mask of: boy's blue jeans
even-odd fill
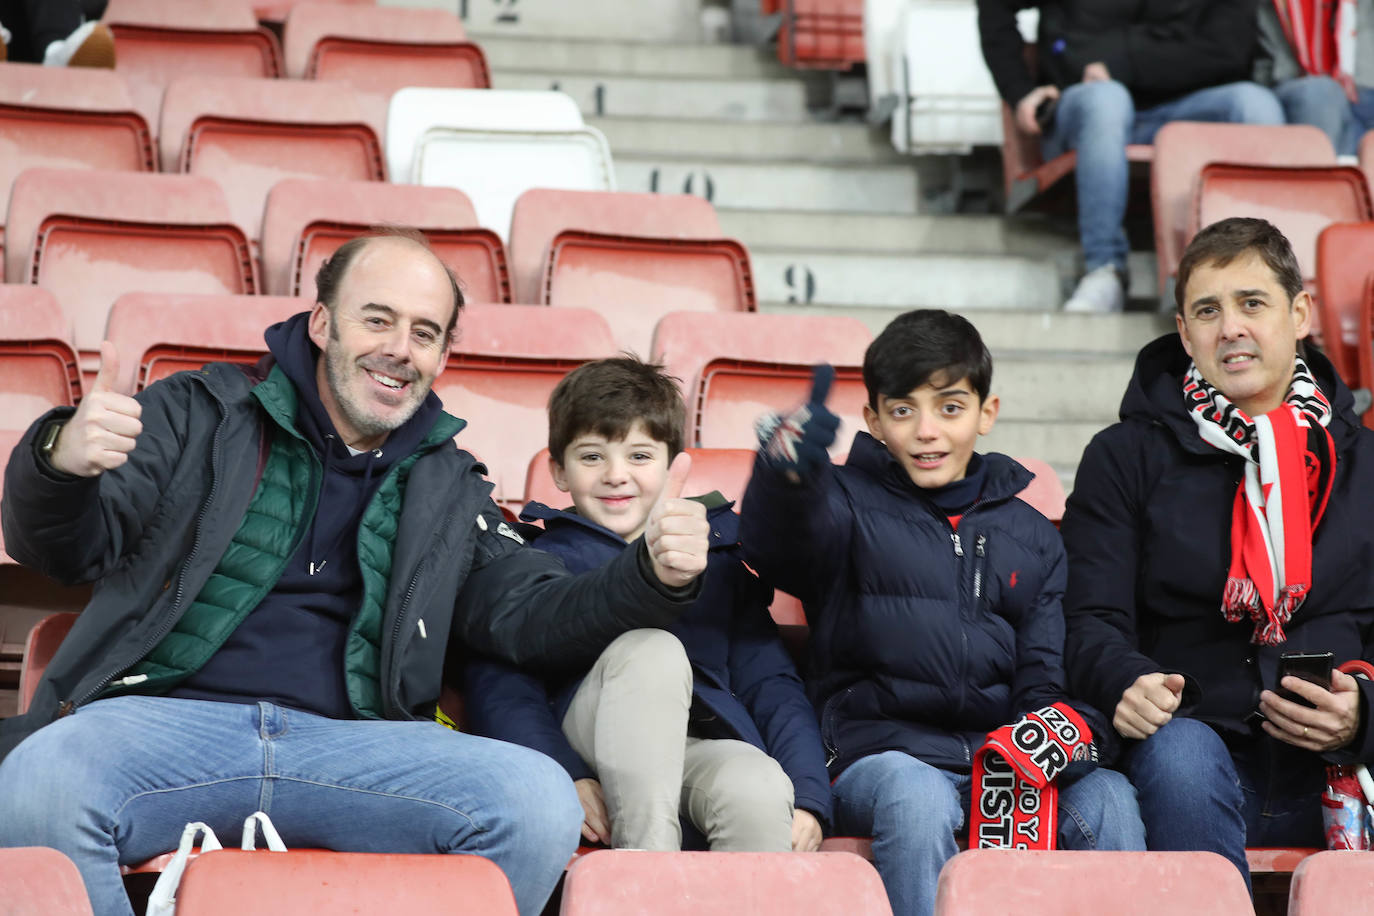
[[[61,850],[77,863],[97,916],[131,913],[118,868],[173,850],[187,821],[206,821],[226,844],[236,844],[244,819],[255,810],[267,811],[288,847],[399,853],[475,853],[494,860],[509,878],[522,914],[538,914],[576,848],[583,814],[571,781],[553,760],[525,748],[455,732],[435,723],[334,720],[266,703],[248,705],[155,697],[123,697],[97,701],[31,735],[0,764],[0,846],[47,845]]]
[[[1323,765],[1314,755],[1281,745],[1276,741],[1258,739],[1243,749],[1231,750],[1211,727],[1195,719],[1175,718],[1146,740],[1134,744],[1125,755],[1123,767],[1137,788],[1141,816],[1146,826],[1151,850],[1202,850],[1220,853],[1233,863],[1250,883],[1245,846],[1324,846],[1320,799],[1325,780]]]
[[[1157,131],[1170,121],[1234,122],[1256,124],[1284,124],[1284,110],[1273,92],[1253,82],[1239,82],[1199,90],[1148,109],[1137,110],[1129,91],[1119,82],[1110,80],[1076,84],[1065,89],[1056,108],[1055,124],[1042,143],[1046,160],[1069,150],[1078,151],[1075,171],[1079,232],[1087,271],[1109,264],[1124,273],[1127,265],[1128,241],[1123,225],[1129,187],[1129,175],[1125,149],[1128,144],[1151,144]]]
[[[929,916],[933,913],[938,875],[945,862],[959,851],[954,835],[965,823],[972,777],[935,768],[904,752],[890,751],[862,758],[843,771],[833,785],[837,834],[873,837],[873,856],[896,916]],[[1144,850],[1145,838],[1132,786],[1121,773],[1099,768],[1089,772],[1059,791],[1057,847],[1063,849]]]

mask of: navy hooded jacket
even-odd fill
[[[1061,602],[1066,574],[1063,546],[1052,522],[1016,497],[1034,475],[1005,455],[984,454],[982,496],[963,513],[957,529],[878,440],[860,431],[844,466],[824,466],[813,479],[794,485],[760,457],[742,503],[742,538],[748,562],[780,587],[802,599],[810,626],[808,690],[818,711],[832,776],[864,756],[895,749],[952,772],[969,773],[974,751],[984,743],[987,733],[1031,711],[1065,699]],[[1101,723],[1090,715],[1089,723],[1095,734]]]
[[[1359,658],[1374,661],[1374,433],[1362,426],[1350,393],[1322,354],[1309,351],[1305,360],[1334,409],[1329,428],[1338,456],[1333,491],[1314,537],[1311,592],[1285,628],[1287,642],[1274,648],[1252,645],[1253,621],[1225,622],[1220,607],[1229,564],[1232,509],[1245,461],[1204,443],[1184,406],[1181,381],[1190,361],[1175,333],[1144,346],[1120,408],[1121,421],[1096,435],[1085,451],[1061,528],[1069,556],[1066,662],[1073,690],[1110,717],[1125,690],[1141,675],[1160,671],[1183,673],[1187,683],[1178,714],[1203,720],[1227,737],[1262,736],[1252,716],[1262,688],[1275,689],[1281,653],[1333,651],[1336,664]],[[1374,741],[1366,725],[1374,683],[1362,680],[1362,726],[1349,748],[1326,755],[1333,763],[1374,760]],[[1297,751],[1316,766],[1317,755]]]
[[[795,807],[811,811],[825,825],[831,820],[831,793],[815,718],[800,680],[767,610],[773,591],[739,561],[739,520],[728,503],[715,494],[706,498],[712,542],[700,597],[668,630],[682,642],[693,671],[693,721],[703,714],[716,717],[710,725],[713,735],[747,741],[775,758],[793,784]],[[595,777],[591,769],[572,748],[561,729],[561,721],[586,671],[569,678],[540,678],[500,662],[475,658],[466,666],[466,713],[473,732],[534,748],[556,759],[574,779]],[[532,502],[520,516],[527,521],[542,520],[546,531],[537,535],[536,546],[559,557],[573,574],[600,567],[626,548],[624,539],[578,514]]]

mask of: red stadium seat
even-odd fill
[[[714,491],[733,501],[741,500],[752,471],[754,452],[744,449],[704,449],[688,448],[687,452],[692,458],[692,469],[686,485],[686,493],[691,496],[708,494]],[[554,508],[565,508],[571,504],[569,496],[558,489],[549,471],[549,452],[545,447],[530,459],[525,481],[524,499],[526,503],[537,501]]]
[[[92,910],[81,876],[73,862],[58,850],[46,847],[0,848],[0,884],[4,889],[4,911],[15,916],[91,916]]]
[[[1374,265],[1374,222],[1332,224],[1318,234],[1316,249],[1316,299],[1321,318],[1325,351],[1339,374],[1348,385],[1355,386],[1358,377],[1359,315],[1365,283]]]
[[[781,62],[788,66],[803,68],[846,70],[866,59],[863,32],[864,0],[790,0],[781,6],[783,16],[778,36],[778,55]]]
[[[94,168],[137,171],[156,171],[156,156],[149,124],[136,110],[124,80],[112,72],[93,68],[65,68],[0,62],[0,216],[7,210],[11,184],[20,172],[29,167],[68,168]]]
[[[892,912],[879,876],[872,866],[858,857],[844,853],[656,852],[633,850],[599,850],[580,857],[567,869],[560,916],[639,916],[648,912],[660,916],[791,916],[795,913],[878,916],[889,916]]]
[[[523,487],[530,458],[547,444],[547,400],[554,386],[567,372],[587,361],[614,355],[616,347],[606,319],[587,309],[552,309],[536,306],[470,306],[463,310],[447,365],[433,386],[449,413],[466,419],[469,425],[457,435],[457,445],[484,458],[496,487],[495,497],[502,503],[517,506],[523,497]]]
[[[505,875],[491,860],[475,855],[413,855],[295,850],[283,853],[223,849],[201,854],[187,867],[177,895],[177,916],[237,916],[248,909],[258,916],[295,916],[302,913],[403,913],[412,916],[427,916],[460,912],[499,916],[517,916],[515,899]]]
[[[1066,493],[1062,482],[1055,470],[1045,461],[1034,458],[1021,457],[1016,459],[1022,465],[1035,474],[1034,480],[1018,494],[1018,498],[1030,505],[1057,525],[1062,520],[1066,502]]]
[[[1370,186],[1374,189],[1374,135],[1367,131],[1361,139],[1358,149],[1358,158],[1359,166],[1364,173]]]
[[[109,0],[103,19],[114,34],[116,47],[116,71],[129,78],[139,110],[155,123],[162,91],[175,78],[191,75],[231,77],[279,77],[283,74],[282,51],[274,33],[259,26],[248,0]],[[166,171],[174,168],[175,159],[165,159],[161,165]]]
[[[510,302],[511,288],[504,245],[497,234],[479,226],[470,199],[458,189],[364,181],[289,179],[278,182],[268,196],[264,214],[261,253],[264,278],[269,292],[279,295],[302,295],[314,299],[314,277],[321,263],[347,239],[380,225],[402,225],[422,231],[439,257],[457,274],[467,302],[486,303]]]
[[[74,405],[80,397],[81,389],[77,355],[71,343],[71,326],[56,300],[49,291],[35,286],[0,284],[0,429],[22,431],[36,418],[53,407]]]
[[[278,23],[282,22],[293,8],[305,0],[253,0],[251,5],[256,16],[260,21]],[[376,6],[376,0],[327,0],[332,4],[338,6],[346,5],[359,6]]]
[[[1335,155],[1329,139],[1320,129],[1306,125],[1280,126],[1171,122],[1162,128],[1155,137],[1151,184],[1159,286],[1161,293],[1165,292],[1191,235],[1188,230],[1195,215],[1196,188],[1202,168],[1209,163],[1220,162],[1259,165],[1321,166],[1335,165]]]
[[[226,190],[236,220],[254,240],[259,238],[264,205],[271,187],[282,178],[301,177],[385,181],[386,175],[381,145],[376,132],[367,123],[353,91],[345,85],[314,81],[188,77],[171,82],[163,101],[160,139],[164,167],[214,178]]]
[[[514,276],[514,292],[517,301],[531,303],[545,302],[548,255],[554,239],[566,229],[618,235],[656,238],[719,239],[723,234],[713,206],[704,199],[690,195],[595,191],[571,191],[540,188],[524,192],[516,201],[511,218],[510,247]]]
[[[139,390],[178,371],[197,370],[209,362],[221,361],[252,365],[268,352],[263,335],[267,327],[314,306],[309,299],[268,296],[209,295],[136,292],[123,294],[111,307],[105,337],[114,343],[120,356],[120,383],[128,390]]]
[[[63,612],[44,617],[30,630],[25,645],[19,683],[19,703],[17,712],[21,714],[27,711],[38,683],[52,658],[79,615],[74,612]]]
[[[391,95],[399,88],[410,86],[450,88],[489,88],[492,82],[485,57],[479,45],[468,41],[462,23],[452,11],[437,9],[411,9],[400,7],[344,6],[335,3],[305,2],[294,5],[285,20],[283,39],[287,76],[295,78],[347,81],[361,96],[364,108],[379,134],[383,134]]]
[[[739,314],[676,313],[664,316],[656,327],[651,354],[682,384],[688,405],[689,443],[707,448],[756,448],[755,419],[769,411],[781,411],[803,403],[810,389],[811,366],[822,361],[836,364],[837,378],[826,403],[843,421],[832,450],[847,450],[854,433],[865,428],[861,413],[866,397],[859,368],[873,335],[861,322],[845,317]]]
[[[6,276],[13,282],[32,282],[53,292],[74,325],[74,339],[86,370],[93,372],[110,305],[119,294],[132,290],[254,294],[259,284],[249,242],[240,228],[232,224],[226,196],[212,180],[195,176],[96,171],[29,169],[16,180],[11,197],[8,225],[10,236],[6,251]]]
[[[1288,916],[1344,916],[1370,899],[1374,886],[1374,859],[1361,851],[1345,851],[1326,850],[1307,857],[1297,866],[1293,874],[1288,907]]]
[[[1359,314],[1359,320],[1357,338],[1357,379],[1359,387],[1374,390],[1374,271],[1366,277]],[[1364,425],[1374,428],[1374,407],[1364,414]]]
[[[1061,916],[1068,913],[1111,913],[1115,916],[1154,916],[1163,912],[1176,916],[1223,916],[1254,913],[1245,883],[1236,868],[1221,856],[1210,852],[1140,852],[973,850],[960,853],[946,863],[939,877],[935,916],[999,916],[1012,910],[1025,916]]]

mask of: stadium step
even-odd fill
[[[558,76],[566,74],[588,74],[758,80],[792,75],[768,49],[737,45],[673,44],[658,42],[555,38],[523,38],[488,33],[480,36],[480,43],[493,73],[542,73]]]
[[[731,208],[914,214],[919,210],[919,180],[917,170],[907,165],[876,165],[859,168],[794,161],[654,157],[613,154],[618,190],[696,193],[709,199],[718,209]]]
[[[802,303],[821,301],[841,305],[939,307],[957,310],[1006,309],[1043,310],[1055,308],[1060,302],[1061,277],[1053,261],[988,254],[950,254],[923,252],[914,254],[751,250],[755,285],[761,300]]]
[[[561,90],[574,98],[585,116],[621,116],[662,118],[705,118],[746,121],[804,121],[808,118],[805,86],[801,81],[791,78],[760,80],[646,77],[593,74],[556,75],[513,71],[493,71],[493,89]]]
[[[585,3],[568,0],[378,0],[378,6],[408,6],[456,10],[471,35],[480,41],[488,36],[544,36],[561,38],[572,37],[672,42],[693,42],[702,40],[701,0],[655,0],[651,2]]]
[[[722,120],[671,118],[600,117],[587,116],[587,123],[606,134],[614,155],[717,157],[772,159],[790,159],[842,164],[858,167],[874,164],[911,165],[912,160],[896,152],[883,132],[860,124],[808,122],[745,122]]]

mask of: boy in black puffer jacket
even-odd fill
[[[712,536],[703,592],[670,629],[634,629],[613,642],[589,670],[526,672],[493,660],[476,660],[466,667],[467,709],[473,731],[542,751],[560,762],[574,780],[584,808],[584,838],[621,848],[678,849],[683,841],[679,815],[715,850],[778,851],[818,849],[831,802],[823,753],[810,704],[767,610],[773,591],[739,560],[737,517],[719,493],[705,497]],[[673,380],[656,367],[628,357],[585,364],[563,379],[550,397],[550,468],[559,487],[570,495],[574,508],[562,511],[531,502],[521,518],[545,524],[535,546],[558,557],[573,572],[602,567],[639,537],[660,494],[682,487],[684,404]]]
[[[924,309],[897,317],[869,347],[864,363],[869,433],[858,433],[844,467],[831,466],[825,451],[836,425],[825,405],[825,367],[809,404],[783,421],[761,424],[759,453],[742,511],[746,558],[760,573],[803,600],[811,627],[808,689],[818,712],[832,776],[837,832],[874,836],[873,856],[897,915],[932,913],[939,870],[957,851],[955,833],[964,825],[978,752],[991,732],[1049,706],[1084,724],[1064,701],[1062,596],[1066,577],[1064,548],[1051,522],[1016,497],[1033,476],[1009,457],[974,452],[977,437],[992,428],[1000,402],[990,393],[991,359],[976,330],[960,316]],[[1144,839],[1133,791],[1122,775],[1080,764],[1060,778],[1058,845],[1068,848],[1144,849]],[[1053,844],[1021,832],[1000,845]],[[998,814],[999,801],[985,794],[983,808]],[[996,831],[979,830],[986,846]],[[1054,835],[1052,817],[1040,825]]]

